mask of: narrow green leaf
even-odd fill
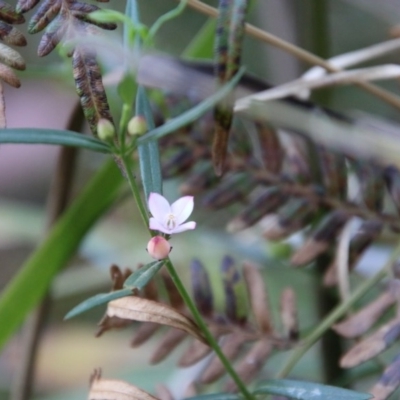
[[[228,393],[215,393],[211,394],[207,394],[190,397],[185,399],[186,400],[235,400],[240,399],[239,395],[238,394]]]
[[[158,139],[171,133],[182,127],[187,125],[199,118],[211,109],[227,95],[237,84],[243,75],[245,70],[243,66],[234,77],[234,78],[224,85],[214,94],[194,107],[177,117],[171,119],[166,123],[161,126],[149,131],[149,132],[140,138],[139,137],[138,143],[142,144],[147,143],[153,140]]]
[[[39,144],[60,145],[78,147],[100,152],[107,153],[111,152],[109,145],[95,138],[77,133],[72,131],[65,130],[43,129],[19,128],[14,128],[12,129],[0,129],[0,143],[10,143]]]
[[[93,308],[119,298],[128,296],[132,294],[132,289],[123,289],[107,293],[101,293],[87,299],[79,304],[71,310],[65,315],[64,320],[66,320],[74,317]]]
[[[154,192],[162,194],[162,177],[159,151],[158,147],[157,138],[155,138],[138,145],[139,160],[142,182],[144,189],[146,200],[147,201],[151,192]],[[151,108],[145,89],[139,85],[136,100],[136,115],[141,115],[145,117],[149,129],[153,131],[155,127]]]
[[[362,393],[332,386],[309,382],[281,379],[283,380],[271,380],[266,382],[260,387],[254,391],[254,395],[263,394],[271,394],[280,395],[300,400],[315,400],[319,399],[324,400],[335,400],[339,399],[352,400],[365,400],[370,399],[373,395],[366,393]]]
[[[0,349],[7,340],[23,321],[27,314],[39,301],[48,289],[55,274],[62,268],[77,249],[83,238],[93,225],[113,203],[120,194],[120,189],[124,180],[114,161],[110,159],[97,173],[87,185],[83,191],[53,227],[46,238],[22,266],[20,271],[3,291],[0,300],[0,321],[7,321],[2,324],[0,331]]]
[[[161,268],[164,264],[165,260],[161,260],[159,261],[155,261],[145,265],[133,273],[125,280],[124,285],[125,288],[129,288],[130,290],[137,289],[141,289],[146,286],[153,277]]]

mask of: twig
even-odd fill
[[[47,318],[51,303],[51,297],[48,292],[39,305],[30,316],[23,329],[21,357],[19,366],[13,384],[11,396],[11,400],[26,400],[30,398],[32,394],[35,375],[35,368],[40,340],[44,325]],[[50,190],[49,190],[46,214],[47,218],[46,227],[46,231],[48,231],[65,209],[70,195],[74,173],[74,168],[78,149],[70,147],[61,147],[58,157],[57,164]],[[77,102],[71,114],[70,120],[67,125],[67,129],[75,131],[81,130],[84,119],[80,104]]]
[[[250,24],[246,24],[245,29],[247,34],[259,40],[279,48],[282,50],[287,52],[301,60],[309,64],[319,66],[325,69],[329,72],[337,72],[341,70],[333,66],[325,60],[313,54],[276,36],[265,31]],[[400,98],[388,91],[370,83],[364,82],[358,82],[354,84],[392,106],[398,110],[400,110]],[[218,14],[218,10],[213,7],[207,5],[198,0],[188,0],[188,6],[210,17],[216,17]]]

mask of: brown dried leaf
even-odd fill
[[[340,323],[333,325],[333,329],[339,334],[347,338],[353,338],[363,334],[373,326],[373,325],[391,305],[395,303],[396,299],[391,291],[387,291],[359,311]]]
[[[182,342],[186,337],[186,332],[176,329],[171,329],[165,334],[150,358],[150,364],[156,364],[162,361]]]
[[[119,380],[110,380],[102,379],[99,372],[96,370],[93,376],[92,374],[90,390],[88,398],[90,400],[158,400],[157,398],[151,395],[144,390],[140,389],[135,386],[123,381]]]
[[[98,121],[103,118],[112,122],[112,118],[102,80],[100,69],[95,56],[92,52],[82,48],[76,48],[73,53],[73,73],[76,87],[84,113],[93,134],[97,135],[97,129]]]
[[[0,20],[10,24],[20,24],[25,22],[25,21],[24,17],[20,14],[11,6],[2,0],[0,3]]]
[[[228,360],[232,361],[238,356],[242,346],[246,343],[247,339],[245,336],[239,333],[237,334],[233,333],[233,334],[227,336],[221,347],[222,350]],[[210,363],[205,369],[200,379],[200,382],[205,383],[210,383],[214,382],[226,373],[226,369],[222,364],[219,358],[214,356]]]
[[[130,296],[108,302],[107,315],[111,317],[115,316],[120,318],[145,322],[152,322],[180,329],[188,333],[201,341],[206,342],[199,329],[195,323],[190,319],[169,306],[150,300],[144,299],[134,296]]]
[[[29,22],[28,29],[28,33],[33,34],[39,32],[48,26],[50,22],[54,20],[60,12],[62,6],[62,2],[58,0],[46,0],[41,3],[39,7],[34,14]],[[62,19],[60,18],[58,22],[59,24],[62,21],[66,23],[68,16],[64,11],[62,14]]]
[[[274,129],[269,125],[259,123],[261,124],[257,124],[258,132],[258,138],[260,146],[261,154],[265,169],[270,172],[274,174],[278,174],[281,170],[284,156],[284,152],[279,140],[278,131]]]
[[[299,335],[298,320],[296,302],[296,297],[294,292],[292,288],[289,287],[284,289],[281,295],[281,316],[282,324],[284,328],[284,334],[288,339],[293,340],[297,340]]]
[[[19,53],[8,46],[1,43],[0,44],[0,62],[4,63],[12,68],[19,70],[24,70],[26,67],[25,62],[21,55]]]
[[[159,329],[160,329],[160,325],[155,323],[149,322],[145,322],[141,324],[140,325],[136,331],[134,336],[131,341],[131,347],[138,347],[144,343],[153,336],[154,333]]]
[[[305,244],[294,253],[291,259],[291,263],[296,266],[307,264],[323,253],[331,247],[333,242],[344,225],[347,221],[349,217],[347,213],[341,210],[334,210],[324,217],[312,234],[311,238],[308,239]]]
[[[182,355],[177,364],[182,367],[188,367],[194,364],[202,359],[206,356],[211,353],[212,349],[206,344],[197,340],[193,340],[189,346],[186,350]],[[211,326],[210,329],[211,334],[217,339],[221,336],[222,332],[218,327]]]
[[[247,289],[252,311],[254,315],[257,325],[262,332],[267,334],[273,331],[268,301],[267,293],[264,285],[264,281],[258,268],[249,262],[245,262],[243,265],[243,274]]]
[[[350,368],[358,365],[376,356],[388,348],[400,335],[400,318],[397,318],[382,327],[373,334],[350,349],[341,359],[340,364],[342,368]]]
[[[184,302],[172,279],[166,270],[162,270],[162,271],[161,275],[165,285],[167,294],[171,305],[174,309],[180,310],[185,308]]]
[[[247,383],[254,379],[254,378],[261,370],[264,364],[271,353],[273,348],[271,343],[268,339],[264,339],[257,342],[252,346],[250,350],[240,362],[237,367],[236,370],[243,382]],[[226,386],[227,391],[232,392],[236,390],[236,384],[230,380]]]
[[[386,400],[396,389],[400,384],[400,355],[397,355],[390,365],[386,368],[383,374],[378,381],[369,392],[373,395],[373,400]]]
[[[196,396],[198,393],[198,391],[195,383],[193,382],[191,382],[186,388],[184,392],[184,398],[187,399]]]
[[[174,398],[171,392],[168,388],[168,387],[162,384],[158,384],[156,387],[156,393],[159,399],[162,400],[174,400]]]
[[[46,32],[42,37],[39,44],[37,53],[39,57],[43,57],[49,54],[60,42],[66,32],[67,26],[61,17],[57,17],[53,22]]]
[[[0,39],[4,41],[5,43],[9,45],[20,46],[24,46],[27,44],[26,40],[24,36],[19,30],[12,26],[2,21],[0,21]]]

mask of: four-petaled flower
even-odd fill
[[[157,193],[150,193],[148,203],[148,207],[153,217],[150,218],[149,225],[150,229],[159,231],[169,235],[179,233],[188,230],[195,229],[196,223],[192,221],[184,223],[193,211],[194,203],[192,196],[185,196],[177,200],[171,206],[169,203],[163,196]]]

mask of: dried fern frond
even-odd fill
[[[40,1],[24,0],[19,0],[17,4],[17,10],[22,13],[29,11],[39,4],[30,21],[28,27],[29,33],[34,34],[45,30],[38,47],[38,55],[42,57],[50,53],[63,41],[67,41],[73,46],[71,50],[75,83],[85,116],[93,134],[97,135],[97,125],[100,119],[105,119],[112,122],[112,118],[103,84],[99,65],[98,65],[95,52],[83,43],[85,39],[96,33],[94,26],[104,29],[111,30],[116,28],[115,23],[100,23],[91,19],[90,13],[100,9],[95,5],[73,0],[66,1],[62,0],[44,0]]]
[[[73,71],[77,92],[80,98],[82,107],[86,118],[93,133],[97,134],[97,125],[100,119],[104,119],[112,121],[112,117],[103,84],[99,65],[97,63],[95,54],[85,47],[80,46],[75,48],[72,58],[73,67]]]
[[[19,79],[13,70],[25,70],[25,62],[20,54],[9,46],[25,46],[27,42],[23,34],[12,25],[25,22],[24,17],[6,2],[1,0],[0,3],[0,40],[5,43],[0,43],[0,79],[13,87],[18,88],[21,84]],[[0,128],[6,128],[5,107],[5,102],[3,94],[3,89],[0,83]]]
[[[295,293],[288,287],[282,295],[281,317],[283,329],[281,333],[273,324],[263,280],[257,267],[249,263],[243,264],[243,278],[233,259],[226,256],[221,263],[221,272],[225,294],[225,311],[221,313],[215,310],[209,277],[200,260],[193,260],[191,265],[193,294],[197,306],[203,315],[213,335],[220,339],[222,351],[231,362],[239,359],[237,369],[244,381],[249,382],[254,379],[273,351],[289,348],[296,343],[298,332]],[[170,327],[169,331],[160,338],[157,345],[150,358],[152,364],[163,361],[181,342],[188,338],[188,331],[175,329],[171,321],[164,321],[166,326]],[[193,339],[178,361],[179,366],[188,367],[202,360],[213,351],[202,338]],[[188,312],[169,275],[162,273],[163,282],[165,286],[169,304],[168,310],[172,309],[187,317]],[[226,374],[225,369],[217,357],[213,356],[199,378],[200,383],[212,383]],[[135,347],[145,342],[161,325],[152,324],[145,318],[136,331],[132,342]],[[157,298],[158,307],[166,307],[160,300],[156,290],[155,282],[151,281],[149,291],[144,290],[141,299],[135,296],[119,299],[123,301],[151,301],[144,298],[150,295],[152,299]],[[227,390],[235,390],[234,384],[228,380]],[[109,320],[103,330],[113,329]],[[123,325],[116,321],[115,328]],[[168,312],[164,312],[164,317],[168,318]],[[113,302],[109,302],[109,308],[113,306]],[[250,309],[244,308],[247,303]]]
[[[29,33],[33,34],[46,30],[39,45],[38,52],[38,56],[44,56],[48,54],[64,39],[71,40],[74,36],[76,29],[83,32],[85,31],[84,26],[87,24],[94,24],[104,29],[115,29],[116,25],[112,23],[100,24],[90,19],[89,13],[100,9],[97,6],[74,0],[69,1],[59,0],[44,0],[40,1],[24,0],[18,0],[17,7],[18,12],[25,13],[29,11],[39,4],[39,6],[34,13],[29,22],[28,29]]]
[[[352,368],[374,358],[394,344],[400,338],[400,320],[398,316],[395,317],[381,325],[377,324],[384,313],[395,305],[398,299],[398,285],[394,284],[386,287],[384,292],[375,299],[341,322],[334,325],[333,328],[338,334],[346,338],[359,338],[371,330],[375,324],[376,328],[365,337],[361,339],[354,345],[341,357],[340,364],[342,368]],[[386,367],[378,381],[369,392],[374,395],[376,399],[383,400],[387,399],[390,395],[400,384],[400,378],[398,371],[399,356],[397,355]]]

